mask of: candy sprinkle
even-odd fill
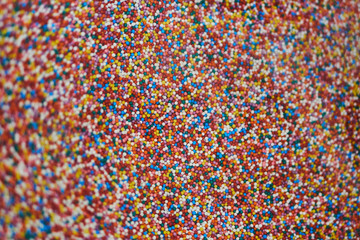
[[[295,0],[260,1],[236,0],[161,1],[157,0],[101,1],[68,0],[12,1],[0,1],[0,239],[360,239],[360,2],[355,0],[319,1]]]

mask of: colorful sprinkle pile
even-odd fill
[[[180,0],[76,1],[70,0],[8,1],[0,1],[0,239],[351,239],[360,239],[360,2],[355,0],[294,0],[266,0],[260,1],[238,0],[205,0],[185,1]]]

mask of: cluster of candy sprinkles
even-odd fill
[[[84,1],[64,0],[15,1],[3,0],[0,4],[0,239],[351,239],[360,239],[360,2],[355,0],[269,0],[259,1],[237,0],[228,1],[216,0],[201,1],[161,0]]]

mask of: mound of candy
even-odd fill
[[[210,0],[185,1],[180,0],[78,1],[70,0],[0,1],[0,239],[311,239],[360,239],[360,129],[360,2],[355,0],[323,1],[296,0],[232,1]]]

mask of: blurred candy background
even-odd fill
[[[75,1],[55,0],[17,1],[1,0],[0,5],[0,239],[356,239],[360,239],[360,169],[359,136],[360,32],[360,2],[348,0],[335,1],[277,0],[251,1],[180,1],[137,0],[121,1]]]

